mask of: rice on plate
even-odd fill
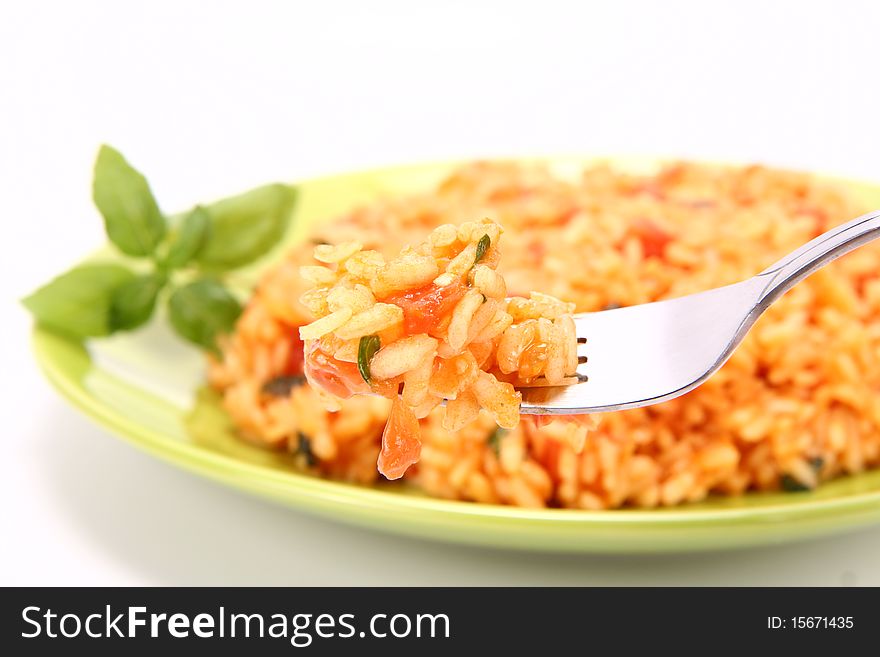
[[[430,193],[390,199],[360,208],[314,230],[311,241],[296,247],[265,274],[232,334],[222,341],[222,358],[212,359],[208,375],[243,438],[265,446],[295,452],[301,469],[334,478],[369,484],[382,477],[375,467],[391,405],[389,398],[356,395],[339,402],[338,411],[323,411],[323,395],[305,382],[302,328],[330,314],[310,302],[309,290],[322,284],[312,250],[336,258],[340,245],[355,244],[392,262],[406,245],[418,245],[439,225],[471,226],[460,245],[476,248],[475,217],[488,217],[504,227],[503,256],[495,264],[509,297],[529,297],[534,290],[552,296],[582,312],[675,297],[743,280],[820,233],[865,211],[843,190],[807,175],[758,167],[721,167],[679,163],[649,175],[634,175],[603,166],[588,167],[576,178],[558,176],[544,166],[512,163],[476,163],[458,169]],[[420,419],[421,448],[418,462],[403,477],[429,494],[446,498],[534,507],[602,508],[668,506],[702,499],[711,493],[734,496],[750,489],[806,490],[829,478],[875,466],[880,462],[880,282],[877,247],[868,245],[816,273],[767,310],[726,365],[705,384],[685,396],[653,407],[604,414],[598,424],[554,422],[542,427],[526,421],[502,429],[485,409],[469,424],[449,423],[441,406]]]

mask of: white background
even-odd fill
[[[113,438],[71,409],[44,383],[30,357],[27,339],[30,322],[15,300],[103,242],[100,221],[90,202],[91,163],[100,142],[113,143],[148,176],[164,208],[172,210],[264,182],[388,163],[491,155],[571,152],[652,153],[774,163],[880,179],[878,136],[880,59],[876,33],[880,12],[873,2],[534,2],[176,2],[29,2],[0,8],[0,204],[3,443],[0,459],[0,584],[880,584],[880,528],[792,546],[713,554],[642,558],[553,556],[453,547],[342,527],[238,494],[160,463]]]

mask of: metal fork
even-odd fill
[[[647,406],[676,398],[692,390],[704,382],[725,363],[761,314],[793,286],[823,266],[860,246],[880,237],[880,211],[874,211],[828,231],[791,253],[750,279],[723,287],[674,299],[575,316],[579,361],[576,384],[559,387],[522,387],[522,413],[537,415],[583,414]]]

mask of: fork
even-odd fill
[[[575,315],[579,362],[575,384],[556,387],[521,387],[522,396],[521,413],[535,415],[583,414],[648,406],[676,398],[701,385],[725,363],[761,314],[792,287],[815,271],[850,251],[880,237],[880,211],[874,211],[832,229],[810,241],[752,278],[730,285],[673,299],[610,310]]]

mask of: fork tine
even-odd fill
[[[523,388],[522,412],[528,414],[579,414],[645,406],[683,394],[704,380],[722,364],[744,333],[743,326],[753,320],[750,314],[766,284],[764,280],[751,279],[741,283],[676,299],[575,316],[576,332],[579,338],[576,350],[578,361],[576,374],[588,382],[563,387]]]

